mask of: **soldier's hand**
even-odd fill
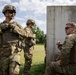
[[[10,23],[9,28],[14,29],[15,27],[15,25],[11,24]]]
[[[0,26],[1,30],[4,30],[8,28],[9,26],[9,24],[4,24]]]
[[[56,44],[57,46],[61,44],[59,40]]]
[[[62,48],[62,45],[59,40],[56,44],[59,50],[63,49]]]
[[[61,42],[59,41],[55,44],[59,47],[62,46]]]

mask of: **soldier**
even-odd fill
[[[36,36],[35,35],[32,31],[32,27],[33,27],[35,23],[34,20],[30,19],[28,19],[26,23],[27,27],[24,28],[25,32],[26,32],[27,38],[26,37],[25,42],[24,55],[25,60],[24,69],[24,75],[30,75],[29,71],[31,67],[32,61],[33,51],[35,43],[35,40],[34,40]]]
[[[61,59],[55,62],[51,62],[49,65],[49,67],[48,65],[45,71],[45,75],[76,75],[76,27],[74,22],[69,22],[71,23],[67,23],[65,29],[66,35],[67,35],[63,44],[62,45],[62,49],[60,46],[61,51],[60,58]]]
[[[0,75],[19,75],[20,60],[20,55],[22,48],[20,42],[21,44],[20,40],[21,42],[21,36],[23,38],[24,37],[25,38],[26,37],[24,29],[20,26],[17,22],[13,21],[13,19],[16,14],[16,8],[14,6],[10,5],[6,5],[3,9],[2,13],[4,14],[5,18],[5,20],[1,23],[0,24]]]

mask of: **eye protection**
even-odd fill
[[[71,28],[73,27],[65,27],[65,30],[69,30],[67,29]]]
[[[7,12],[9,12],[11,14],[16,13],[15,10],[7,10]]]

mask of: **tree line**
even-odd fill
[[[47,34],[43,34],[45,33],[38,27],[36,26],[38,25],[34,25],[34,27],[32,29],[33,33],[36,34],[36,43],[42,43],[40,44],[44,43],[46,35]]]

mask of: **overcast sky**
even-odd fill
[[[5,19],[3,13],[2,15],[2,10],[5,5],[7,4],[11,4],[15,6],[17,10],[17,13],[15,17],[15,20],[19,23],[24,27],[26,26],[26,22],[28,18],[29,19],[30,18],[35,20],[37,26],[43,31],[44,31],[45,34],[46,32],[46,27],[47,27],[46,23],[47,25],[46,21],[46,17],[47,13],[46,15],[47,11],[47,6],[58,5],[73,5],[74,4],[75,5],[76,4],[76,0],[0,0],[0,22],[1,22]]]

